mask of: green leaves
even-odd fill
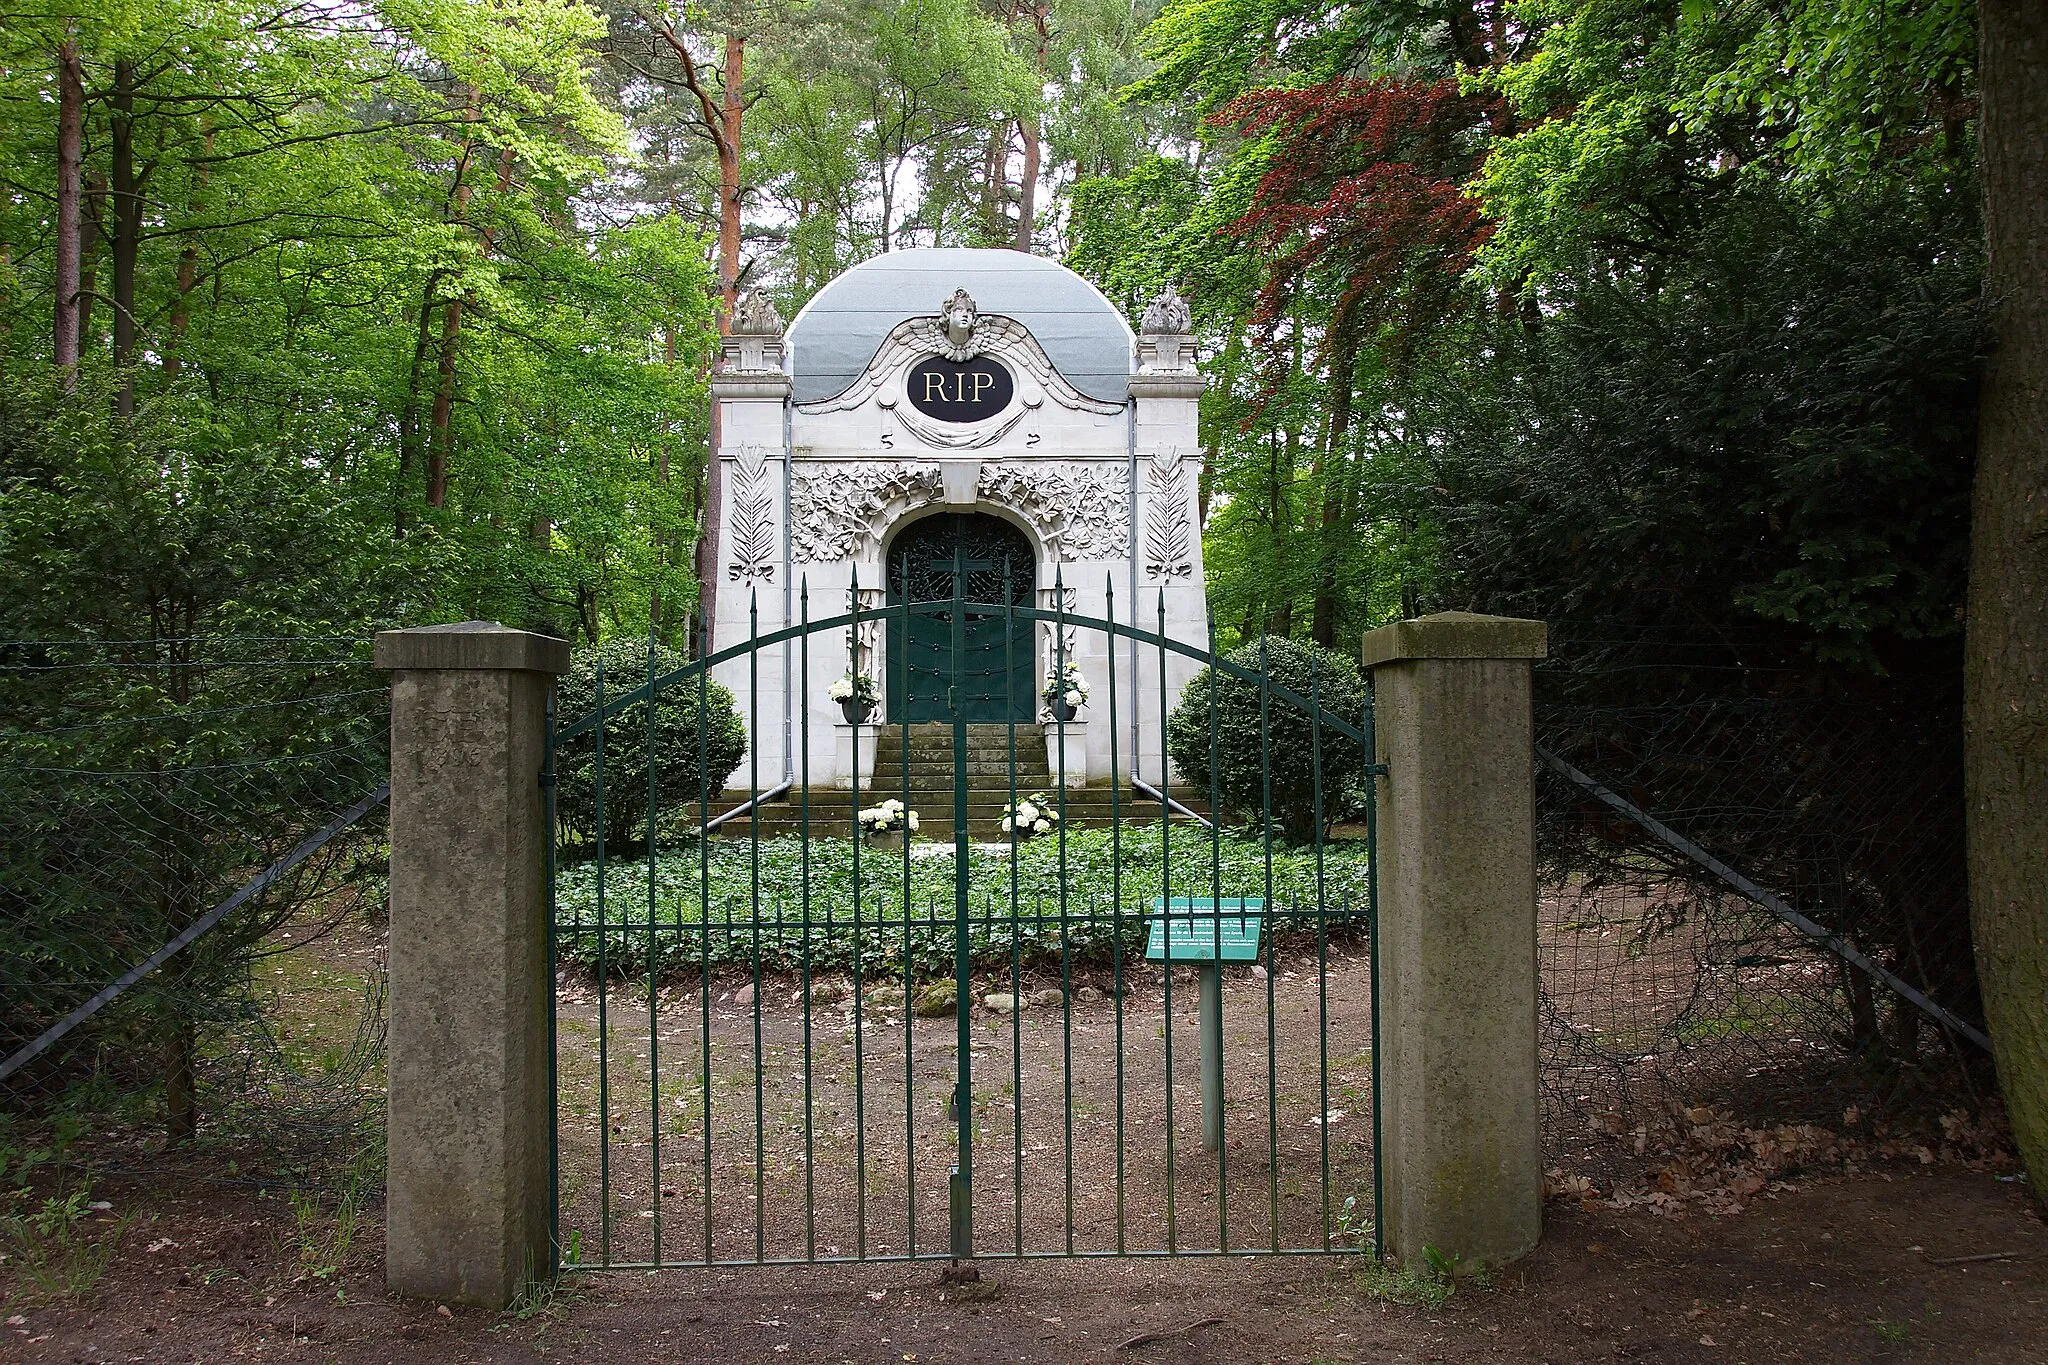
[[[251,578],[247,561],[214,566],[239,581],[194,587],[205,613],[246,593],[300,597],[311,615],[360,622],[490,617],[589,637],[662,614],[667,631],[696,594],[683,546],[696,530],[690,495],[706,436],[703,371],[714,329],[703,240],[675,214],[611,227],[591,199],[628,151],[622,117],[592,80],[602,20],[571,0],[513,0],[492,6],[401,0],[361,13],[256,11],[238,3],[182,0],[129,24],[117,8],[79,30],[87,86],[85,179],[102,195],[87,218],[84,252],[94,290],[82,364],[91,385],[112,359],[109,330],[118,309],[133,312],[140,364],[128,373],[154,445],[177,451],[174,481],[188,481],[186,521],[212,508],[280,508],[278,544],[296,547]],[[16,273],[0,283],[0,366],[19,377],[48,366],[54,183],[49,121],[34,91],[47,84],[50,58],[32,27],[6,31],[0,129],[0,171],[15,188],[0,224]],[[117,239],[109,198],[127,178],[147,207],[137,237]],[[117,144],[111,87],[119,60],[133,85],[127,142]],[[77,495],[117,515],[119,481],[86,481]],[[429,449],[445,466],[446,497],[427,507]],[[93,594],[113,614],[140,608]],[[154,532],[130,526],[138,553]],[[114,296],[132,278],[133,303]]]
[[[645,837],[651,820],[658,829],[664,814],[697,805],[706,791],[715,797],[748,753],[748,738],[730,690],[703,675],[659,688],[651,728],[646,700],[621,707],[616,700],[649,683],[649,645],[644,641],[618,639],[574,653],[570,671],[557,686],[558,725],[566,727],[595,713],[603,700],[602,808],[605,836],[614,850]],[[598,832],[600,763],[596,728],[561,743],[556,752],[557,815],[565,831],[585,843],[594,843]],[[658,645],[652,647],[652,675],[656,681],[684,665],[683,655]]]
[[[1167,723],[1167,750],[1181,779],[1200,791],[1214,789],[1226,807],[1258,825],[1268,810],[1289,840],[1306,844],[1318,838],[1317,813],[1327,822],[1350,812],[1368,758],[1356,743],[1324,727],[1300,706],[1249,680],[1204,667],[1186,684]],[[1354,724],[1364,714],[1364,680],[1354,659],[1308,644],[1269,635],[1231,650],[1224,658]]]
[[[608,862],[602,872],[606,916],[597,918],[598,864],[593,860],[561,868],[557,885],[558,954],[590,971],[603,962],[612,973],[644,972],[651,953],[659,969],[690,970],[702,963],[751,963],[756,950],[765,970],[794,970],[806,960],[815,971],[850,966],[857,946],[869,975],[901,974],[906,956],[917,971],[949,971],[954,949],[952,851],[941,844],[915,844],[906,877],[902,855],[866,853],[860,859],[861,920],[855,924],[853,850],[848,840],[783,837],[758,844],[759,897],[755,897],[756,845],[742,838],[711,840],[708,883],[700,880],[697,848],[663,854],[654,861],[653,936],[648,932],[649,868],[646,859]],[[1058,958],[1064,950],[1083,962],[1108,959],[1120,928],[1124,951],[1134,957],[1143,947],[1146,906],[1163,892],[1159,827],[1127,824],[1114,840],[1107,829],[1072,829],[1018,843],[1015,854],[1016,894],[1012,897],[1012,857],[1006,844],[970,845],[971,946],[977,961],[1007,963],[1014,940],[1027,965]],[[1176,826],[1170,840],[1172,893],[1209,895],[1220,878],[1223,896],[1266,896],[1267,870],[1264,841],[1226,833],[1214,843],[1201,831]],[[1363,916],[1367,883],[1366,849],[1360,843],[1326,846],[1321,869],[1325,925],[1333,927]],[[1315,853],[1275,847],[1271,856],[1274,903],[1308,912],[1305,920],[1272,923],[1279,932],[1313,932],[1318,870]],[[1121,921],[1112,908],[1117,892],[1123,897]]]
[[[1874,671],[1935,668],[1947,656],[1905,642],[1956,637],[1965,567],[1976,376],[1981,344],[1975,251],[1967,248],[1971,206],[1882,180],[1822,217],[1769,196],[1744,194],[1654,280],[1586,271],[1548,286],[1558,308],[1541,326],[1496,321],[1474,339],[1487,361],[1446,354],[1413,415],[1434,441],[1449,595],[1511,614],[1666,625],[1690,631],[1783,624],[1783,649]]]

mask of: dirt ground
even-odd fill
[[[999,1251],[1160,1251],[1242,1246],[1318,1249],[1364,1233],[1371,1201],[1371,1059],[1367,965],[1333,946],[1327,974],[1282,956],[1275,976],[1233,966],[1224,984],[1226,1146],[1220,1160],[1203,1149],[1197,985],[1191,968],[1178,971],[1169,1010],[1164,975],[1144,965],[1126,974],[1121,1000],[1108,973],[999,973],[977,981],[968,1020],[975,1095],[974,1181],[977,1245]],[[818,985],[833,1001],[804,1010],[796,983],[764,977],[757,1002],[745,975],[712,979],[709,1057],[703,1047],[704,998],[694,983],[663,989],[651,1014],[644,995],[614,988],[602,1011],[589,984],[564,983],[558,1001],[562,1239],[581,1263],[706,1260],[725,1260],[931,1254],[946,1247],[948,1172],[957,1159],[956,1126],[947,1120],[959,1035],[953,1013],[923,1019],[907,1008],[901,980],[869,982],[857,1012],[846,981],[827,976]],[[979,1002],[997,991],[1028,1003],[1006,1014]],[[703,1209],[707,1163],[714,1208]],[[704,1132],[707,1080],[712,1131]]]
[[[108,1255],[93,1290],[65,1303],[38,1296],[15,1258],[0,1264],[0,1362],[642,1362],[925,1362],[1838,1361],[2048,1361],[2048,1225],[1992,1126],[1936,1109],[1919,1126],[1847,1112],[1825,1127],[1679,1106],[1643,1127],[1587,1125],[1555,1139],[1545,1239],[1534,1255],[1444,1300],[1356,1255],[983,1261],[984,1296],[949,1298],[934,1263],[580,1271],[512,1313],[394,1300],[383,1290],[379,1204],[272,1183],[257,1152],[211,1147],[168,1180],[161,1157],[102,1168],[73,1238]],[[563,1224],[587,1265],[600,1259],[608,1219],[614,1259],[647,1259],[659,1221],[666,1260],[701,1257],[707,1106],[715,1257],[853,1253],[864,1224],[869,1255],[902,1254],[914,1206],[918,1251],[940,1249],[950,1140],[944,1109],[958,1041],[953,1018],[919,1019],[885,994],[829,999],[805,1015],[792,982],[764,981],[758,1015],[742,977],[713,979],[707,1064],[703,993],[683,980],[655,996],[565,978],[559,997]],[[1019,976],[1015,994],[1071,985],[1066,999],[1012,1016],[973,1005],[979,1246],[1046,1250],[1113,1246],[1121,1125],[1126,1243],[1141,1249],[1214,1245],[1217,1186],[1227,1194],[1232,1244],[1321,1245],[1323,1204],[1370,1191],[1369,967],[1354,944],[1337,946],[1326,978],[1282,957],[1270,978],[1237,969],[1225,989],[1228,1121],[1223,1181],[1201,1146],[1192,988],[1137,970],[1120,1002],[1102,977]],[[309,1016],[295,1045],[312,1050],[347,1042],[376,935],[355,933],[280,960],[279,994]],[[1169,1131],[1179,1226],[1163,1219]],[[999,972],[975,992],[1013,989]]]
[[[223,1361],[651,1362],[1256,1361],[2048,1361],[2048,1232],[2022,1184],[1986,1173],[1905,1167],[1823,1178],[1752,1201],[1741,1214],[1670,1216],[1552,1201],[1543,1245],[1487,1289],[1463,1287],[1438,1309],[1395,1302],[1404,1295],[1352,1258],[984,1263],[995,1297],[951,1303],[928,1265],[583,1273],[520,1316],[397,1301],[383,1293],[375,1221],[365,1223],[343,1268],[323,1278],[305,1269],[289,1199],[220,1187],[159,1194],[102,1184],[103,1218],[127,1218],[115,1255],[90,1305],[56,1308],[6,1304],[0,1358],[40,1362]]]

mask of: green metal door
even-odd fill
[[[949,604],[955,599],[955,556],[963,568],[959,597],[972,604],[1001,604],[1007,589],[1011,603],[1029,607],[1035,580],[1033,554],[1025,534],[998,518],[979,514],[941,514],[917,522],[900,536],[889,555],[889,603],[910,603],[914,609],[888,624],[892,663],[888,669],[888,721],[901,722],[1028,723],[1033,717],[1033,650],[1028,620],[1007,620],[1001,611],[967,609],[956,624]]]

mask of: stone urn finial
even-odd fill
[[[731,328],[731,333],[751,335],[780,335],[784,329],[784,322],[765,291],[754,290],[741,294],[738,299]]]
[[[1149,303],[1141,320],[1140,334],[1146,336],[1169,335],[1188,335],[1191,330],[1191,314],[1186,304],[1170,281],[1160,293]]]
[[[784,321],[765,292],[756,290],[741,294],[736,302],[728,333],[722,342],[720,368],[727,373],[755,375],[781,373],[784,355]]]
[[[1138,332],[1138,358],[1140,374],[1178,374],[1193,371],[1194,351],[1190,310],[1170,281],[1145,309]]]

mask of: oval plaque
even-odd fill
[[[1009,406],[1015,391],[1014,379],[1005,365],[986,355],[962,363],[933,355],[913,366],[905,381],[905,396],[918,411],[943,422],[968,423],[996,416]]]

